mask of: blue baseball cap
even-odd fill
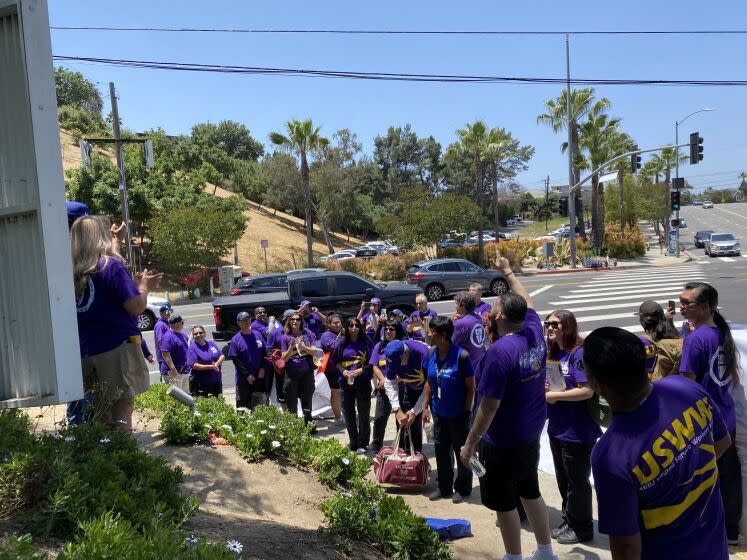
[[[83,203],[75,201],[67,201],[66,205],[68,220],[68,224],[71,225],[77,219],[81,217],[89,214],[89,209],[87,205]]]
[[[299,305],[299,309],[300,309],[306,306],[310,306],[311,302],[308,300],[302,300]]]
[[[164,313],[162,312],[172,311],[174,311],[173,310],[172,306],[168,303],[165,304],[160,306],[159,308],[159,312]]]
[[[387,360],[387,373],[390,373],[396,376],[401,368],[401,360],[405,349],[405,345],[403,341],[396,339],[387,343],[387,344],[384,350],[384,354]]]

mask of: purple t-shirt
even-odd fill
[[[366,311],[361,317],[360,321],[364,328],[366,334],[370,340],[376,340],[376,328],[374,328],[372,313]],[[378,327],[378,321],[377,324]]]
[[[371,353],[369,361],[369,364],[373,366],[378,366],[385,378],[387,375],[387,368],[386,364],[387,362],[386,357],[383,352],[383,349],[385,345],[383,341],[380,341],[375,344]]]
[[[170,329],[164,335],[161,340],[161,352],[169,352],[175,368],[180,374],[189,373],[186,361],[188,345],[188,336],[182,332],[177,332]],[[165,361],[160,363],[160,370],[161,374],[169,374],[169,368]]]
[[[591,444],[598,439],[602,433],[600,428],[593,420],[588,412],[587,401],[559,401],[547,405],[548,427],[548,435],[562,441],[573,443]],[[563,351],[553,358],[558,359],[565,383],[565,390],[574,389],[579,384],[588,382],[583,365],[583,347],[579,347],[570,352]]]
[[[492,309],[492,304],[482,301],[480,302],[482,303],[478,304],[473,312],[482,317],[482,316],[488,314]]]
[[[115,258],[102,259],[98,263],[97,270],[89,275],[87,286],[76,303],[81,357],[84,358],[97,355],[114,349],[133,336],[141,336],[137,325],[137,317],[129,314],[123,307],[124,302],[139,295],[139,290],[123,263]]]
[[[368,366],[371,349],[369,343],[364,337],[360,337],[356,342],[350,342],[346,344],[341,337],[332,353],[330,360],[334,363],[335,367],[339,365],[346,371],[351,371],[360,368],[364,368],[364,372],[358,377],[369,382],[372,376],[370,369],[365,366]],[[340,374],[338,378],[341,387],[347,387],[347,378]]]
[[[307,317],[304,317],[304,324],[307,329],[314,335],[315,340],[319,339],[321,332],[322,326],[322,322],[320,316],[315,312],[311,312]]]
[[[730,392],[731,378],[726,372],[723,362],[723,337],[717,327],[702,326],[693,331],[688,337],[684,339],[680,369],[681,374],[688,372],[695,375],[695,379],[700,383],[711,396],[713,402],[719,409],[730,432],[736,431],[736,422],[734,401]]]
[[[500,405],[490,426],[483,439],[494,446],[501,448],[513,448],[536,441],[543,430],[546,417],[545,384],[546,370],[546,346],[543,336],[542,324],[535,310],[530,308],[527,312],[522,330],[512,334],[503,336],[491,345],[480,365],[478,392],[480,399],[487,397],[501,400]]]
[[[652,342],[645,336],[638,336],[644,345],[646,358],[645,365],[646,363],[646,369],[650,379],[652,378],[653,374],[656,364],[657,353],[656,348]]]
[[[297,337],[291,335],[283,334],[280,340],[280,348],[284,354],[292,344],[292,349],[291,353],[285,362],[285,367],[286,371],[297,372],[303,372],[312,369],[307,355],[300,355],[297,350],[295,343],[290,342]],[[309,346],[313,346],[315,339],[314,335],[309,331],[305,331],[301,336],[303,340],[304,345]]]
[[[411,313],[409,317],[409,325],[407,329],[411,339],[415,340],[424,341],[427,334],[422,323],[417,320],[423,321],[427,317],[433,318],[437,316],[437,312],[433,309],[427,308],[423,313],[418,310]]]
[[[338,337],[342,340],[342,335],[329,330],[323,333],[320,338],[320,343],[321,347],[324,352],[331,352],[334,348],[338,341]]]
[[[267,347],[270,351],[276,349],[280,349],[280,342],[282,337],[284,333],[282,328],[277,328],[270,332],[267,341]]]
[[[720,493],[714,443],[725,436],[726,428],[717,407],[703,387],[682,376],[668,376],[653,383],[652,392],[634,412],[613,415],[610,426],[594,447],[591,458],[598,505],[599,533],[617,536],[641,535],[643,560],[678,559],[682,558],[724,560],[729,558],[724,521],[724,513]]]
[[[472,313],[454,321],[454,331],[452,337],[452,343],[465,350],[469,355],[474,369],[479,364],[486,352],[485,344],[486,338],[486,334],[482,318],[474,313]]]
[[[230,339],[228,354],[228,358],[237,358],[248,370],[248,375],[252,375],[257,376],[260,369],[269,367],[266,360],[266,348],[264,339],[252,330],[249,334],[244,334],[239,331]],[[240,374],[237,367],[235,378],[236,384],[248,385],[249,384],[245,376]]]
[[[170,328],[167,320],[166,320],[161,317],[160,316],[154,327],[154,338],[156,354],[155,353],[156,359],[159,364],[163,361],[161,353],[160,342],[163,336]]]
[[[211,365],[221,357],[221,351],[213,340],[207,340],[205,345],[200,345],[194,341],[189,345],[186,358],[187,364],[191,368],[194,364]],[[213,384],[222,382],[222,366],[219,366],[218,371],[212,370],[197,370],[192,367],[191,376],[199,378],[200,382]]]
[[[423,390],[427,378],[428,354],[429,348],[425,343],[414,340],[406,340],[402,341],[409,349],[409,358],[406,366],[400,366],[399,371],[396,375],[392,373],[390,368],[387,368],[386,377],[391,380],[398,379],[405,387],[409,387],[415,390]]]
[[[262,338],[266,340],[268,335],[267,334],[267,329],[270,321],[262,322],[258,320],[254,320],[251,325],[251,329],[259,334]]]

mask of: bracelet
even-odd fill
[[[507,277],[514,274],[514,272],[512,271],[508,272],[510,273],[504,274],[504,277]]]

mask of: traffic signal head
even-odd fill
[[[568,198],[564,197],[560,197],[558,201],[559,206],[558,208],[558,212],[560,216],[567,216],[568,214]]]
[[[674,189],[671,193],[671,210],[674,211],[678,211],[680,208],[680,192],[675,190]]]
[[[635,174],[637,170],[641,168],[641,156],[638,154],[633,154],[630,156],[631,160],[630,167],[631,173]],[[634,151],[638,150],[638,146],[636,144],[634,147]]]
[[[696,164],[703,160],[703,138],[699,136],[699,132],[695,132],[690,135],[690,164]]]

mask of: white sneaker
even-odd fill
[[[527,557],[527,560],[558,560],[558,556],[553,553],[549,553],[542,552],[538,550],[535,550],[531,557]]]
[[[366,449],[362,447],[356,450],[356,453],[359,455],[363,455],[366,453]]]

